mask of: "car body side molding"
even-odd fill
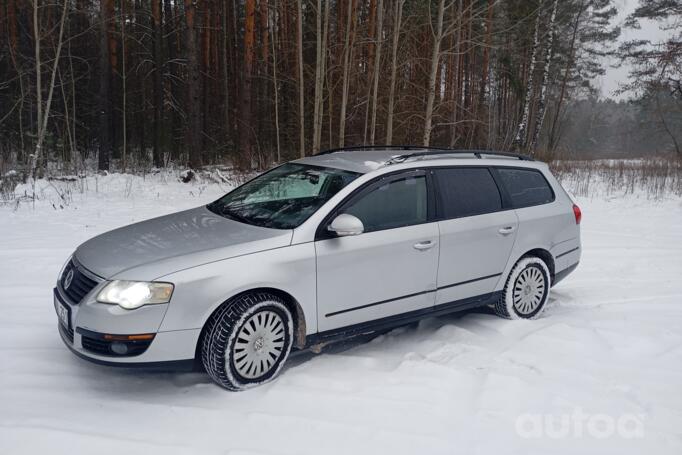
[[[370,303],[355,307],[349,308],[326,314],[325,317],[331,317],[337,315],[370,307],[388,303],[408,298],[435,292],[440,290],[458,286],[501,276],[503,273],[497,273],[460,282],[441,286],[435,289],[422,291],[376,302]]]
[[[494,292],[446,303],[427,308],[412,311],[340,328],[314,334],[308,335],[306,339],[306,344],[305,348],[309,348],[315,345],[324,344],[359,335],[395,328],[404,325],[429,317],[439,316],[485,306],[492,304],[501,297],[502,293],[501,291]],[[434,290],[424,292],[436,292]]]

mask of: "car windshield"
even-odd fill
[[[293,163],[287,163],[263,174],[235,189],[220,199],[208,205],[208,209],[221,216],[249,224],[278,229],[291,229],[300,225],[333,196],[361,174],[338,169]]]

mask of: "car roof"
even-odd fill
[[[538,162],[527,156],[487,150],[453,150],[411,146],[404,148],[378,147],[337,149],[292,161],[296,163],[340,169],[364,174],[398,164],[417,163],[442,164],[453,165],[460,165],[482,164],[483,159],[486,165],[521,165],[525,167],[537,167]]]

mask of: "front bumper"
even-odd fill
[[[68,309],[69,328],[58,321],[58,330],[63,341],[72,352],[82,358],[96,363],[115,366],[152,368],[156,367],[171,368],[191,366],[194,361],[196,348],[201,329],[195,329],[168,331],[158,331],[164,316],[168,305],[151,305],[134,310],[126,310],[114,305],[97,303],[92,297],[85,297],[81,303],[72,305],[57,286],[54,290],[55,306],[64,304]],[[112,341],[105,340],[105,335],[110,336],[118,337],[129,334],[153,334],[153,340],[124,342],[131,348],[125,355],[116,354],[111,348]],[[95,296],[99,289],[95,288],[90,294]]]

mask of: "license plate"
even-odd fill
[[[65,328],[70,329],[70,309],[60,302],[56,296],[54,299],[55,312],[56,311],[59,321]]]

